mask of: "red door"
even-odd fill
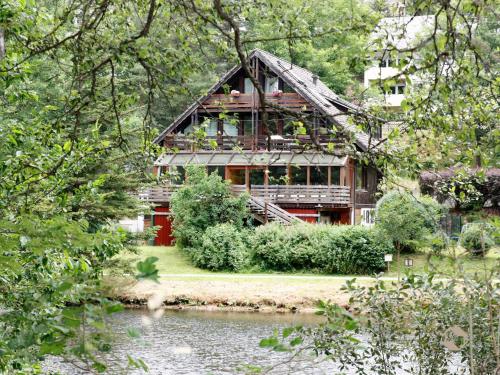
[[[170,210],[168,207],[155,207],[154,225],[161,227],[157,233],[154,241],[155,245],[171,246],[174,239],[172,235],[172,227],[171,218],[169,214]]]

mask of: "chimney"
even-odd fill
[[[312,80],[314,85],[316,85],[318,81],[318,77],[319,78],[317,75],[312,75]]]

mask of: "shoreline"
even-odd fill
[[[244,280],[240,279],[224,280],[184,280],[174,279],[168,280],[162,279],[158,284],[151,281],[137,281],[133,279],[107,277],[103,280],[104,292],[108,298],[119,301],[129,308],[133,309],[146,308],[153,311],[157,309],[180,310],[215,311],[278,313],[301,313],[310,314],[316,312],[316,305],[319,300],[328,300],[345,308],[349,308],[349,295],[341,289],[343,283],[329,280]]]

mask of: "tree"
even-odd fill
[[[223,180],[217,173],[207,174],[204,168],[195,166],[189,166],[186,171],[186,182],[178,191],[173,194],[171,201],[171,210],[173,214],[173,233],[179,246],[186,248],[196,248],[202,246],[203,236],[206,229],[217,224],[230,223],[240,229],[244,226],[249,217],[246,205],[248,197],[244,195],[236,197],[232,195],[228,181]]]
[[[413,249],[426,238],[426,236],[437,231],[439,227],[440,220],[444,213],[443,207],[436,201],[432,198],[428,197],[415,198],[411,194],[398,191],[393,191],[386,194],[377,202],[375,222],[376,228],[382,232],[386,237],[391,239],[396,249],[400,251]]]

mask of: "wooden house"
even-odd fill
[[[380,176],[374,168],[356,162],[354,155],[365,152],[377,137],[376,131],[371,135],[358,130],[350,119],[361,113],[358,107],[342,99],[326,86],[315,74],[261,50],[253,50],[248,59],[254,79],[258,81],[264,92],[264,104],[252,81],[240,64],[233,67],[204,96],[197,100],[160,133],[154,141],[166,150],[155,162],[154,169],[158,175],[169,175],[169,184],[148,190],[145,197],[156,205],[153,224],[162,226],[155,244],[170,244],[172,240],[169,212],[170,195],[183,182],[186,164],[205,165],[208,171],[218,173],[224,178],[230,180],[235,195],[247,190],[251,196],[249,207],[256,219],[262,222],[275,220],[287,224],[297,220],[337,224],[370,223],[375,202],[375,194]]]

